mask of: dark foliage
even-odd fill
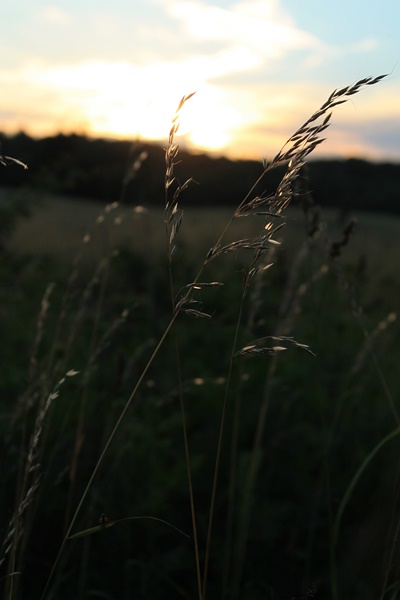
[[[29,185],[42,190],[86,197],[102,200],[119,197],[122,181],[143,150],[148,156],[135,175],[124,187],[124,199],[135,203],[158,204],[163,197],[164,175],[164,150],[160,145],[125,141],[109,141],[74,135],[63,135],[42,139],[33,139],[23,133],[10,137],[2,136],[4,149],[7,154],[17,156],[30,166],[22,179],[18,165],[12,165],[4,171],[1,182],[5,185]],[[400,212],[400,165],[389,163],[372,163],[359,159],[314,161],[309,163],[309,186],[317,203],[323,206],[332,206],[341,209],[344,216],[351,210],[370,210],[396,213]],[[181,151],[179,173],[182,183],[190,177],[200,184],[190,186],[190,205],[222,205],[237,206],[262,170],[261,161],[234,161],[224,158],[213,158],[204,154],[196,155]],[[278,167],[271,172],[267,183],[270,190],[274,190],[283,175],[283,167]]]

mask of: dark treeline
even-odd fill
[[[123,191],[124,201],[136,204],[162,204],[165,167],[164,152],[160,145],[138,142],[92,139],[77,135],[59,135],[42,139],[34,139],[23,133],[10,137],[1,134],[2,153],[17,158],[29,165],[28,171],[22,171],[17,165],[1,170],[1,185],[33,187],[40,190],[110,201],[120,198]],[[310,189],[316,202],[321,205],[336,207],[344,211],[361,209],[396,213],[400,212],[400,165],[389,163],[371,163],[360,159],[311,161],[303,175],[304,189]],[[175,175],[181,183],[192,177],[195,181],[186,192],[187,201],[192,205],[238,205],[262,171],[262,161],[232,161],[225,158],[212,158],[204,154],[191,154],[182,150],[179,155],[180,163],[176,166]],[[273,192],[282,174],[282,169],[277,169],[269,174],[258,193]],[[133,177],[127,177],[138,158],[145,150],[147,157],[135,172]]]

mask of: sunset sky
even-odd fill
[[[359,156],[375,160],[400,160],[400,1],[392,0],[245,0],[62,0],[53,3],[40,0],[13,0],[3,4],[0,25],[0,130],[9,134],[22,130],[37,137],[62,132],[74,132],[100,137],[162,140],[167,136],[172,116],[181,97],[195,91],[195,96],[185,105],[181,120],[182,143],[190,149],[210,151],[238,158],[271,158],[295,129],[323,103],[332,91],[364,77],[390,73],[386,80],[363,91],[346,104],[338,107],[325,143],[318,150],[318,156]]]

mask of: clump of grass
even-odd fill
[[[22,479],[18,491],[17,508],[10,521],[6,535],[3,543],[2,554],[0,557],[0,566],[4,563],[8,555],[10,555],[9,578],[10,587],[8,591],[9,598],[13,597],[14,574],[16,573],[16,565],[18,549],[18,545],[23,536],[24,530],[24,522],[25,514],[31,506],[35,499],[41,482],[40,444],[46,417],[53,402],[58,398],[61,386],[64,384],[66,377],[72,377],[78,374],[78,372],[70,369],[63,378],[58,382],[53,390],[49,394],[44,402],[40,402],[37,413],[32,434],[29,442],[26,460],[23,470]]]

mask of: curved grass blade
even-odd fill
[[[66,539],[75,539],[87,536],[102,531],[119,523],[126,522],[126,521],[144,519],[152,520],[160,522],[170,527],[187,538],[191,537],[170,523],[162,519],[150,516],[137,516],[133,517],[128,517],[111,521],[107,521],[96,526],[83,530],[72,535]]]
[[[336,577],[336,548],[342,516],[347,505],[350,500],[354,490],[363,473],[376,455],[385,445],[400,434],[400,426],[386,436],[375,446],[362,463],[353,477],[344,495],[338,510],[333,526],[331,560],[332,593],[334,600],[338,599],[338,593]]]
[[[382,447],[387,443],[400,434],[400,427],[390,433],[382,440],[377,444],[365,459],[353,477],[341,502],[334,524],[334,544],[336,544],[342,516],[345,508],[348,503],[357,484],[363,473],[372,460]]]

